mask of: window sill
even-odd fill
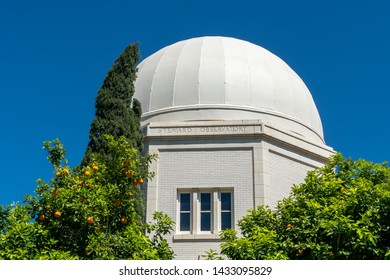
[[[195,240],[204,241],[220,241],[220,237],[219,234],[175,234],[173,237],[173,241],[197,241]]]

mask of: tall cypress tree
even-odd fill
[[[89,135],[90,140],[80,166],[86,166],[92,162],[94,155],[99,155],[100,159],[105,158],[106,163],[110,161],[110,154],[107,141],[104,136],[105,134],[110,135],[117,139],[121,136],[125,136],[131,146],[137,149],[141,152],[142,148],[142,133],[140,123],[140,118],[142,113],[141,104],[137,99],[133,99],[134,91],[134,83],[136,78],[137,66],[140,56],[137,42],[126,47],[111,67],[106,76],[101,87],[98,92],[95,103],[95,117],[91,124]],[[144,196],[141,188],[136,188],[134,194],[136,198],[135,203],[135,210],[139,215],[144,216],[145,210]]]
[[[137,43],[128,45],[117,59],[108,72],[101,87],[98,92],[95,103],[95,117],[91,124],[89,135],[90,139],[87,149],[81,164],[84,166],[90,163],[93,152],[105,156],[109,156],[108,152],[108,148],[104,138],[104,133],[117,138],[124,135],[135,149],[142,150],[142,137],[140,124],[141,110],[140,101],[133,99],[134,89],[134,85],[137,70],[136,65],[140,57]]]

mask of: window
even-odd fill
[[[221,196],[221,230],[231,228],[232,222],[232,206],[231,193],[229,192],[224,192],[220,194]]]
[[[203,231],[211,231],[211,193],[201,193],[200,196],[200,230]]]
[[[191,199],[191,194],[189,193],[181,193],[180,196],[180,231],[190,231],[191,219],[191,202],[190,197]]]
[[[233,224],[233,197],[232,192],[228,189],[178,189],[178,215],[177,230],[179,233],[190,234],[218,234],[220,230],[232,228]]]

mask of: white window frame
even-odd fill
[[[177,202],[176,235],[184,236],[182,235],[189,235],[193,236],[197,235],[202,236],[208,236],[212,235],[216,238],[219,238],[219,234],[221,230],[222,224],[221,193],[230,193],[231,197],[231,228],[235,229],[234,228],[234,193],[232,188],[226,188],[221,187],[217,188],[177,188]],[[181,231],[180,218],[181,211],[180,204],[181,195],[186,193],[190,193],[190,231]],[[210,230],[206,231],[201,230],[201,193],[210,193],[211,206],[210,213],[210,217],[211,221]]]

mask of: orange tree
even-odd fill
[[[171,259],[174,254],[163,237],[172,230],[173,222],[169,217],[161,213],[155,213],[153,223],[145,224],[142,217],[134,210],[137,202],[134,196],[135,191],[140,187],[143,181],[154,176],[148,170],[148,166],[155,156],[150,155],[140,156],[137,150],[131,147],[128,141],[123,136],[116,140],[110,136],[105,136],[110,152],[110,157],[102,157],[95,155],[89,165],[70,169],[64,157],[65,151],[59,141],[45,142],[44,147],[49,153],[48,159],[53,164],[55,176],[49,184],[39,179],[35,196],[26,196],[26,204],[0,209],[0,258],[5,259]]]
[[[330,161],[321,168],[308,173],[305,182],[293,188],[290,197],[280,201],[275,209],[260,206],[241,219],[238,224],[241,231],[240,237],[234,230],[226,230],[222,232],[222,239],[226,242],[221,245],[221,253],[232,259],[312,259],[316,260],[325,259],[390,259],[390,169],[386,163],[376,164],[362,160],[353,161],[348,159],[344,159],[341,154],[335,154]]]

